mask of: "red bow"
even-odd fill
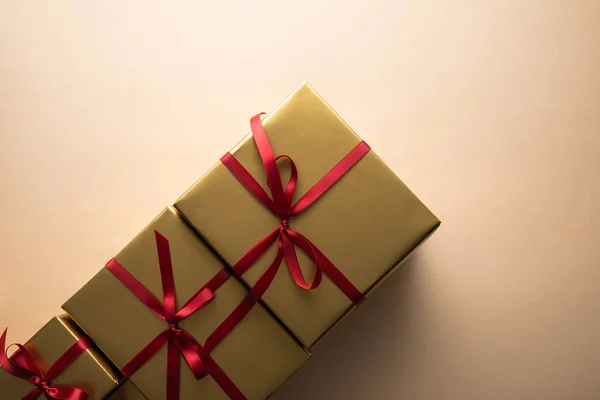
[[[261,279],[252,290],[254,295],[260,297],[269,286],[283,259],[285,259],[294,282],[300,287],[307,290],[313,290],[318,287],[324,273],[354,304],[360,304],[364,299],[363,295],[325,255],[307,238],[290,227],[290,222],[297,216],[306,210],[344,175],[365,155],[370,151],[370,147],[362,141],[293,205],[293,200],[298,178],[298,171],[292,159],[286,155],[275,157],[261,121],[262,112],[251,119],[251,127],[254,139],[266,171],[267,183],[272,195],[271,199],[260,185],[230,152],[220,159],[234,176],[268,209],[280,220],[280,225],[260,241],[241,258],[233,267],[234,272],[239,276],[245,273],[270,247],[274,242],[278,240],[278,254],[266,272],[270,278]],[[295,248],[297,246],[308,255],[315,265],[315,275],[309,284],[304,277],[298,261]],[[280,159],[285,159],[291,164],[291,176],[284,190],[277,163]]]
[[[23,397],[21,400],[35,400],[43,393],[47,399],[66,400],[87,400],[88,394],[80,389],[63,386],[53,385],[50,381],[60,374],[91,346],[89,340],[85,338],[79,340],[72,346],[50,367],[46,373],[42,373],[42,369],[35,362],[25,346],[17,344],[18,350],[13,357],[9,358],[6,352],[6,344],[7,328],[0,338],[0,366],[9,373],[14,376],[28,381],[37,387]]]
[[[130,377],[136,372],[158,352],[164,344],[168,343],[167,380],[167,400],[179,400],[180,384],[180,353],[183,357],[198,380],[209,373],[226,393],[233,399],[246,399],[243,395],[212,358],[208,349],[204,348],[188,333],[179,327],[179,323],[188,316],[204,307],[213,300],[216,289],[226,282],[229,277],[225,270],[221,270],[180,309],[176,311],[174,279],[168,240],[156,230],[155,232],[164,298],[163,304],[155,297],[132,275],[113,258],[105,267],[118,279],[141,301],[152,311],[167,323],[168,327],[139,352],[122,370],[125,377]],[[217,343],[223,339],[218,337]],[[230,333],[228,329],[224,334]]]

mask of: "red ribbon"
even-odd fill
[[[179,323],[184,319],[202,308],[212,301],[214,297],[214,292],[228,280],[230,276],[225,269],[220,271],[183,306],[177,312],[175,301],[175,290],[169,244],[167,239],[160,232],[155,231],[163,292],[163,304],[157,299],[132,275],[113,258],[105,267],[118,279],[143,303],[160,318],[166,321],[169,326],[139,352],[132,360],[123,367],[122,372],[126,377],[130,377],[134,374],[160,350],[166,342],[168,346],[167,365],[167,400],[178,400],[180,392],[180,353],[198,380],[209,374],[232,400],[246,400],[241,392],[210,356],[212,350],[237,324],[250,308],[248,302],[237,308],[211,336],[211,346],[202,347],[191,335],[179,327]]]
[[[79,340],[72,346],[44,373],[42,368],[38,366],[25,346],[17,344],[18,350],[13,357],[9,358],[6,352],[6,344],[7,328],[0,338],[0,366],[9,373],[14,376],[28,381],[36,387],[20,400],[36,400],[40,395],[44,394],[47,399],[68,400],[87,400],[88,394],[80,389],[65,386],[53,385],[50,381],[60,374],[92,345],[86,337]]]
[[[274,156],[265,130],[261,121],[261,113],[251,118],[251,127],[254,139],[266,171],[267,182],[272,198],[265,191],[260,185],[230,152],[221,157],[222,162],[247,190],[280,220],[280,225],[260,241],[243,256],[232,268],[238,276],[243,275],[270,247],[273,243],[278,242],[278,252],[273,262],[251,291],[254,297],[262,296],[272,281],[283,259],[285,259],[292,277],[297,286],[306,290],[313,290],[318,287],[324,273],[356,306],[364,300],[363,295],[327,257],[307,238],[290,227],[290,222],[314,203],[371,150],[363,140],[294,204],[293,200],[298,178],[298,172],[295,164],[289,156],[285,155]],[[309,283],[305,278],[300,267],[295,250],[296,246],[309,256],[315,266],[315,275]],[[287,160],[291,166],[291,176],[284,189],[277,163],[281,159]]]

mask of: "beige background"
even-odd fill
[[[327,0],[235,2],[150,2],[146,1],[48,2],[0,0],[0,288],[0,325],[11,326],[10,340],[24,341],[58,311],[60,305],[154,216],[206,170],[248,130],[248,117],[258,111],[272,109],[305,78],[313,85],[444,222],[441,229],[412,260],[317,349],[314,359],[275,396],[276,400],[322,399],[591,400],[600,398],[600,2],[555,0],[355,2]]]

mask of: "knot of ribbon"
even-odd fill
[[[169,243],[167,239],[160,232],[154,231],[156,240],[163,294],[163,299],[162,303],[128,271],[114,258],[107,263],[106,268],[122,283],[145,305],[155,314],[166,322],[167,327],[159,334],[122,368],[121,372],[127,377],[131,377],[160,350],[167,343],[167,400],[178,400],[180,393],[180,354],[184,358],[194,375],[196,379],[200,379],[210,374],[220,386],[232,399],[241,400],[246,399],[239,390],[214,361],[210,355],[210,351],[199,344],[193,336],[179,327],[179,323],[187,317],[209,304],[214,298],[214,291],[224,283],[229,277],[225,270],[219,272],[182,307],[177,311],[175,300],[176,296]],[[223,339],[218,337],[214,345]]]
[[[92,345],[87,338],[80,339],[65,352],[46,372],[36,363],[26,347],[19,344],[15,345],[18,349],[12,357],[8,357],[6,344],[7,328],[0,337],[0,366],[13,376],[26,380],[36,387],[20,399],[23,400],[34,400],[43,394],[47,399],[66,400],[83,400],[87,399],[88,395],[85,391],[72,387],[53,385],[50,381],[60,374]]]
[[[371,150],[364,140],[359,143],[336,165],[298,200],[293,202],[298,180],[298,170],[293,160],[287,154],[275,157],[261,120],[262,113],[251,118],[250,123],[254,141],[261,157],[266,173],[266,183],[271,193],[270,197],[254,178],[231,153],[225,154],[220,160],[246,189],[276,217],[280,220],[279,226],[262,239],[243,256],[233,267],[235,273],[240,277],[277,241],[279,249],[274,260],[257,283],[251,292],[254,296],[262,296],[270,284],[284,258],[296,286],[306,290],[314,290],[321,284],[323,273],[355,304],[360,304],[364,299],[363,295],[331,261],[308,239],[291,227],[292,220],[310,207],[314,203]],[[309,281],[305,278],[297,258],[296,247],[300,248],[313,262],[315,269],[314,276]],[[283,186],[278,164],[279,160],[286,160],[291,168],[289,181]]]

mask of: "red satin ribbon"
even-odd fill
[[[80,389],[65,386],[53,385],[50,381],[60,374],[92,345],[86,337],[79,340],[72,346],[44,373],[42,368],[37,365],[25,346],[17,344],[18,350],[13,357],[9,358],[6,352],[6,344],[7,328],[0,338],[0,366],[9,373],[14,376],[28,381],[37,387],[20,399],[23,400],[36,400],[40,395],[44,394],[47,399],[66,400],[87,400],[88,394]]]
[[[294,161],[287,155],[274,156],[265,130],[261,121],[262,112],[251,119],[251,129],[266,172],[267,182],[272,198],[265,191],[260,185],[230,152],[221,157],[222,162],[239,181],[268,209],[280,220],[280,225],[248,251],[232,268],[238,276],[243,275],[270,247],[273,243],[278,242],[278,252],[273,262],[251,291],[252,297],[261,297],[270,285],[283,259],[285,259],[292,277],[297,286],[306,290],[313,290],[320,286],[323,273],[354,303],[358,305],[364,300],[363,295],[327,257],[307,238],[290,227],[290,221],[310,207],[330,188],[370,151],[370,147],[362,141],[294,204],[293,199],[297,184],[298,172]],[[297,245],[315,264],[315,274],[310,282],[305,279],[299,264],[295,249]],[[284,189],[277,163],[281,159],[287,160],[291,166],[291,176]]]
[[[196,378],[200,379],[209,373],[230,398],[236,400],[245,400],[244,396],[236,386],[211,357],[209,352],[240,322],[239,315],[247,313],[248,304],[239,307],[224,322],[211,337],[212,346],[204,348],[187,332],[179,328],[179,323],[185,318],[204,307],[213,300],[215,291],[227,281],[230,276],[226,270],[221,270],[182,307],[177,312],[175,301],[175,290],[169,244],[167,239],[160,232],[155,231],[163,293],[163,299],[162,303],[155,297],[132,275],[113,258],[105,267],[118,279],[143,303],[160,318],[166,321],[169,326],[139,352],[130,362],[123,367],[122,372],[126,377],[130,377],[134,374],[160,350],[166,342],[168,347],[167,360],[167,400],[178,400],[180,392],[180,354],[183,356]]]

